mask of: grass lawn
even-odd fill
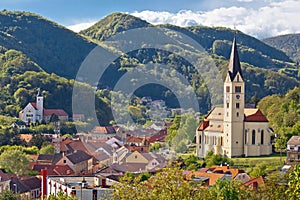
[[[267,166],[266,170],[268,171],[277,170],[278,167],[282,167],[286,158],[286,155],[284,154],[281,156],[277,154],[272,154],[274,155],[266,156],[255,157],[239,158],[232,158],[233,162],[234,162],[234,166],[239,167],[237,168],[243,169],[247,172],[251,171],[253,168],[259,165],[265,165]]]

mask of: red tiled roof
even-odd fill
[[[226,174],[230,173],[233,180],[239,173],[244,173],[244,170],[236,169],[238,168],[233,168],[229,166],[219,166],[213,165],[215,166],[211,166],[210,169],[213,173],[221,173]]]
[[[248,109],[245,109],[245,120],[247,122],[268,122],[268,120],[267,119],[259,109],[253,109],[254,112],[253,113],[249,113],[249,115],[246,111]]]
[[[193,177],[204,177],[209,178],[209,183],[208,183],[209,185],[207,186],[213,186],[216,182],[218,180],[224,176],[224,174],[210,173],[205,172],[201,172],[195,171],[197,172],[192,172],[187,175],[187,178],[190,179]]]
[[[31,102],[31,104],[37,111],[37,107],[35,102]]]
[[[207,128],[209,125],[209,121],[204,120],[203,122],[202,120],[202,122],[198,128],[198,131],[202,131],[206,129],[204,128]]]
[[[129,143],[142,143],[144,139],[139,137],[131,136],[129,138],[128,136],[126,142]]]
[[[50,115],[54,114],[58,116],[68,116],[68,115],[64,110],[60,109],[44,109],[44,116],[52,116]]]
[[[42,169],[47,169],[47,175],[69,175],[74,174],[74,171],[67,165],[55,165],[39,164],[34,164],[31,169],[34,171],[38,171],[40,174]]]
[[[112,126],[95,126],[92,131],[93,133],[108,134],[115,134],[116,132],[116,128]]]

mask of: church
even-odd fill
[[[224,107],[216,107],[211,110],[196,130],[196,154],[200,157],[205,157],[207,153],[211,151],[217,154],[225,155],[229,157],[250,156],[270,155],[272,152],[271,136],[270,135],[272,131],[269,127],[269,124],[267,119],[258,108],[245,108],[245,85],[240,64],[236,41],[236,37],[234,37],[230,58],[229,67],[226,78],[224,82]]]
[[[63,122],[68,121],[68,115],[64,110],[60,109],[45,109],[43,105],[43,97],[41,91],[42,90],[39,90],[36,98],[36,102],[32,102],[28,103],[24,109],[19,112],[19,119],[23,121],[28,125],[31,123],[41,122],[43,119],[46,123],[50,123],[51,116],[55,115],[58,117],[59,121]]]

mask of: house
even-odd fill
[[[213,186],[218,180],[223,180],[227,179],[228,180],[232,180],[231,176],[226,174],[222,174],[206,172],[194,171],[196,172],[191,172],[187,171],[189,172],[185,172],[188,181],[189,180],[198,182],[202,182],[203,185],[209,187]]]
[[[73,114],[72,116],[72,120],[75,122],[84,122],[85,120],[85,115],[83,114]]]
[[[74,171],[67,165],[58,165],[40,164],[36,163],[32,165],[31,170],[34,171],[39,172],[39,176],[40,175],[42,174],[42,170],[46,169],[47,171],[47,175],[56,176],[66,176],[75,175]]]
[[[241,185],[241,187],[245,188],[249,190],[257,190],[264,187],[265,185],[264,181],[262,176],[258,176],[260,177],[253,178],[246,182]]]
[[[91,133],[91,137],[100,139],[100,138],[104,139],[108,139],[115,136],[117,132],[116,131],[115,127],[111,126],[96,126],[92,129]]]
[[[262,113],[259,109],[247,108],[245,106],[245,84],[242,72],[237,49],[236,38],[234,37],[231,54],[230,56],[229,69],[224,84],[224,108],[218,107],[213,108],[207,115],[203,121],[198,127],[196,131],[196,155],[203,158],[208,152],[212,151],[216,154],[221,154],[229,157],[270,155],[272,153],[271,136],[270,137],[271,131],[267,118]]]
[[[286,158],[287,164],[299,164],[300,162],[300,136],[292,136],[287,143],[287,160]]]
[[[4,171],[0,169],[0,193],[1,193],[5,190],[10,188],[10,179],[11,181],[10,177],[11,178],[10,174],[5,173]]]
[[[39,154],[36,160],[36,162],[37,164],[52,165],[59,161],[61,159],[62,155],[60,154]]]
[[[234,168],[230,166],[219,166],[213,165],[215,166],[211,166],[206,172],[208,172],[220,174],[224,174],[231,175],[231,179],[234,180],[238,180],[242,182],[243,183],[248,182],[251,178],[245,171],[237,168]]]
[[[137,151],[134,152],[130,153],[129,153],[118,163],[114,163],[113,165],[109,166],[116,171],[125,173],[126,172],[140,173],[145,171],[154,172],[166,166],[166,160],[160,155],[150,152],[152,153],[141,153]]]
[[[26,123],[24,121],[18,120],[10,125],[12,126],[10,127],[15,128],[21,130],[23,130],[27,128],[26,125]]]
[[[46,180],[46,184],[45,193],[48,198],[52,194],[56,195],[60,192],[69,196],[74,195],[76,199],[84,199],[88,200],[101,199],[110,199],[110,196],[113,191],[110,187],[113,185],[118,183],[114,176],[99,176],[85,176],[84,177],[80,176],[48,176]]]
[[[76,175],[84,173],[84,174],[91,173],[92,173],[93,165],[93,157],[85,152],[83,151],[77,150],[79,151],[76,151],[67,155],[65,155],[55,164],[60,165],[67,165],[73,170]]]
[[[66,154],[72,153],[72,152],[80,150],[83,151],[88,152],[87,148],[86,147],[86,143],[85,143],[80,139],[66,139],[61,142],[60,143],[60,151]]]
[[[41,90],[39,90],[36,98],[36,102],[31,102],[26,105],[24,109],[19,112],[19,119],[26,123],[28,125],[31,123],[41,122],[43,120],[47,123],[49,123],[51,118],[56,115],[61,123],[62,122],[68,121],[68,115],[64,110],[60,109],[48,109],[44,108],[43,96],[42,95]]]
[[[29,199],[33,200],[36,199],[40,199],[41,193],[41,180],[36,177],[30,177],[32,176],[24,177],[12,177],[10,183],[10,190],[20,194],[22,199]]]

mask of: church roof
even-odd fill
[[[239,57],[237,47],[236,41],[236,37],[234,35],[233,46],[232,44],[232,49],[230,57],[229,66],[229,71],[228,71],[231,81],[233,81],[236,75],[239,73],[243,79],[242,72]]]
[[[44,116],[52,116],[50,115],[54,114],[58,116],[68,116],[68,115],[64,110],[60,109],[44,109]]]
[[[215,107],[217,108],[214,108],[209,112],[205,118],[198,127],[197,130],[200,131],[206,130],[208,131],[212,131],[223,132],[223,131],[224,109],[220,107]],[[247,122],[268,122],[268,120],[267,119],[259,109],[255,109],[245,108],[244,111],[244,121]]]
[[[244,109],[245,118],[244,121],[249,122],[268,122],[268,120],[267,119],[259,109]]]
[[[37,106],[35,102],[31,102],[30,104],[36,109],[34,110],[37,110]]]

